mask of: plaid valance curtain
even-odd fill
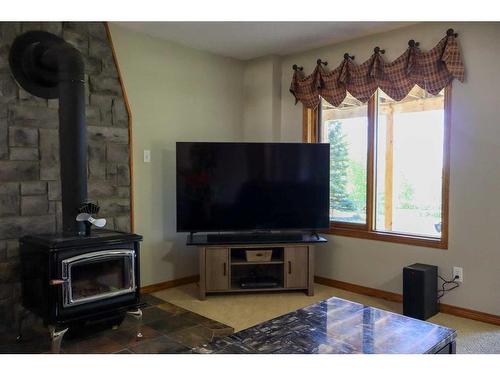
[[[448,30],[447,35],[433,48],[427,52],[420,51],[418,44],[410,40],[408,49],[399,57],[391,62],[385,62],[382,57],[380,49],[376,48],[374,54],[366,61],[360,65],[355,64],[347,53],[342,63],[332,71],[327,72],[323,67],[320,60],[312,73],[305,77],[296,69],[291,83],[290,92],[296,97],[296,103],[300,100],[307,108],[315,108],[319,103],[321,97],[334,106],[339,106],[345,98],[347,92],[362,102],[367,102],[375,92],[379,88],[394,100],[399,101],[406,97],[412,88],[417,85],[431,94],[436,95],[455,78],[462,82],[464,81],[464,68],[454,30]]]

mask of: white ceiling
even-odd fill
[[[247,60],[268,55],[287,55],[368,35],[395,29],[411,24],[410,22],[116,22],[121,26],[139,32],[171,41],[189,47],[217,54],[242,60]]]

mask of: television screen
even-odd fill
[[[329,225],[329,144],[279,143],[219,143],[197,142],[176,142],[177,209],[177,232],[257,231],[262,230],[307,230],[326,229]]]

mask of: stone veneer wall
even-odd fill
[[[19,255],[18,238],[28,234],[57,232],[61,227],[61,202],[58,139],[58,100],[47,100],[32,96],[17,85],[11,75],[8,63],[8,56],[10,45],[16,36],[29,30],[45,30],[62,37],[77,48],[84,55],[86,74],[86,110],[88,145],[88,199],[97,200],[101,207],[100,215],[108,220],[108,228],[130,232],[130,179],[128,117],[110,43],[103,23],[41,22],[0,22],[0,331],[13,326],[16,319],[15,311],[20,302]]]

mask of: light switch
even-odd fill
[[[144,150],[144,162],[146,163],[150,163],[151,161],[151,151],[149,150]]]

